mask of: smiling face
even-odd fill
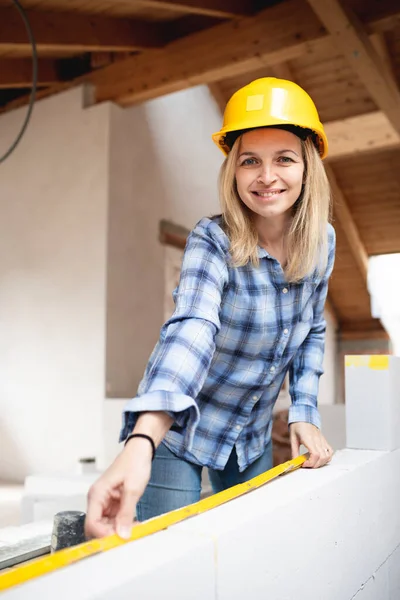
[[[243,203],[259,218],[274,220],[291,219],[291,209],[300,195],[302,190],[304,171],[304,164],[301,141],[296,135],[287,131],[272,128],[250,130],[241,136],[235,173],[238,193]]]

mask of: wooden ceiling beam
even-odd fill
[[[4,59],[0,58],[0,89],[13,88],[29,88],[32,84],[32,59]],[[38,59],[38,86],[54,85],[60,81],[56,66],[56,61],[51,59]]]
[[[379,108],[385,113],[395,130],[400,134],[400,92],[386,64],[377,53],[367,34],[366,30],[353,12],[341,0],[308,0],[308,2],[331,35],[338,49],[349,63]]]
[[[147,100],[196,85],[207,84],[254,70],[266,65],[282,63],[308,51],[322,40],[328,37],[316,16],[310,8],[300,0],[290,0],[259,12],[256,16],[226,22],[169,43],[164,49],[155,55],[150,56],[146,53],[133,57],[94,73],[91,79],[96,87],[96,97],[98,101],[113,100],[124,106]]]
[[[118,102],[122,106],[127,106],[197,85],[210,83],[262,68],[283,63],[306,53],[318,55],[322,52],[337,51],[333,38],[327,32],[310,6],[302,0],[289,0],[259,12],[254,16],[220,24],[169,43],[160,53],[150,55],[147,53],[129,58],[117,65],[111,65],[95,73],[91,79],[96,87],[96,97],[98,101],[111,100]],[[371,31],[378,27],[381,19],[372,20],[367,24]],[[400,14],[399,10],[393,14],[393,19]]]
[[[336,51],[331,36],[327,35],[313,11],[303,0],[288,0],[288,1],[261,11],[256,16],[221,24],[170,43],[161,50],[148,51],[139,56],[132,56],[68,83],[63,89],[86,82],[92,83],[96,89],[96,101],[111,100],[123,105],[131,105],[199,84],[209,84],[222,79],[288,61],[305,53],[316,55],[316,61],[320,52]],[[365,25],[370,33],[389,28],[400,21],[400,9],[391,16],[371,20]],[[16,99],[0,109],[0,113],[27,104],[29,96]],[[41,92],[41,97],[46,97],[58,92],[60,87],[55,86]],[[0,42],[2,28],[0,24]]]
[[[69,13],[49,13],[30,10],[27,13],[35,38],[38,50],[78,52],[107,51],[117,52],[160,47],[164,44],[164,35],[158,25],[150,23],[125,19],[109,18],[95,15],[91,16]],[[24,50],[29,54],[31,50],[24,24],[17,11],[13,8],[6,8],[0,7],[0,49],[2,53],[17,50]]]
[[[338,218],[340,225],[346,236],[348,243],[365,285],[367,285],[368,263],[368,256],[363,243],[360,237],[358,229],[355,223],[346,199],[337,181],[334,171],[330,165],[326,163],[325,167],[331,186],[333,198],[334,216]]]
[[[155,10],[160,9],[181,14],[183,13],[196,15],[207,16],[217,18],[229,19],[248,15],[253,13],[251,0],[159,0],[139,0],[137,4],[147,9]]]

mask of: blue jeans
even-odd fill
[[[189,462],[178,457],[174,454],[162,443],[157,449],[152,468],[151,478],[146,490],[137,507],[137,521],[143,521],[159,515],[191,504],[200,500],[202,467]],[[223,471],[209,469],[209,476],[213,491],[217,493],[238,484],[243,483],[272,468],[272,443],[269,443],[261,456],[244,471],[240,473],[238,468],[236,451],[233,447],[233,450]]]

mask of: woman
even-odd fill
[[[289,371],[292,405],[288,416],[293,457],[298,455],[302,443],[311,454],[303,466],[314,468],[327,464],[334,452],[321,433],[317,403],[318,381],[322,371],[325,330],[323,311],[334,260],[335,238],[333,227],[328,224],[330,205],[329,185],[321,160],[327,153],[327,141],[314,104],[305,91],[292,82],[264,77],[237,91],[226,106],[223,129],[212,137],[226,156],[220,175],[221,216],[202,219],[188,237],[178,289],[174,292],[175,312],[162,328],[160,338],[152,354],[136,397],[126,405],[121,440],[128,439],[121,453],[90,490],[86,526],[87,536],[102,536],[116,532],[122,537],[129,538],[135,508],[140,521],[200,500],[201,468],[208,467],[213,490],[217,492],[261,474],[272,466],[271,438],[272,410],[285,376]]]

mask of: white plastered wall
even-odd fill
[[[28,472],[71,469],[78,457],[96,452],[101,442],[101,413],[104,396],[104,337],[106,232],[108,192],[108,104],[84,110],[82,88],[74,90],[37,103],[30,125],[19,147],[9,159],[1,165],[0,190],[0,479],[21,480]],[[20,127],[25,108],[0,116],[1,150],[5,151]]]
[[[148,358],[155,343],[164,317],[164,249],[158,241],[159,221],[165,218],[191,229],[201,217],[218,212],[217,188],[216,182],[223,155],[211,144],[209,132],[219,127],[219,116],[207,88],[199,87],[161,98],[133,108],[123,110],[114,105],[111,110],[110,131],[110,191],[109,214],[107,327],[107,396],[127,398],[134,395]]]

